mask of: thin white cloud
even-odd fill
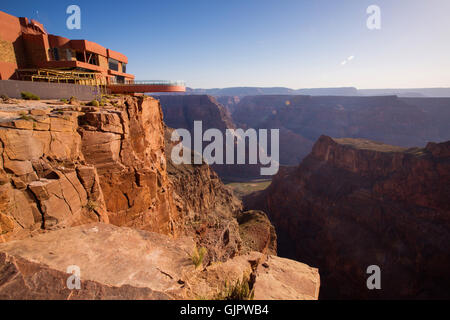
[[[347,64],[347,63],[351,61],[355,58],[352,54],[352,56],[350,56],[345,60],[341,62],[342,67],[343,66]]]

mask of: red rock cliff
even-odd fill
[[[405,149],[361,139],[333,139],[323,135],[316,143],[312,152],[299,167],[283,168],[273,180],[272,185],[263,192],[249,196],[245,201],[247,209],[265,209],[276,228],[279,241],[278,246],[280,255],[302,261],[318,267],[321,273],[322,280],[321,298],[448,298],[450,254],[449,246],[450,240],[450,142],[436,144],[431,142],[424,148]],[[366,285],[367,276],[366,271],[369,265],[377,265],[381,268],[382,289],[369,291]]]
[[[36,230],[60,228],[98,221],[108,222],[120,226],[128,226],[168,234],[175,234],[174,222],[177,218],[166,169],[162,115],[158,101],[151,98],[117,98],[111,105],[100,108],[81,106],[49,107],[44,104],[38,107],[14,105],[3,111],[0,126],[1,153],[0,162],[1,185],[0,190],[0,228],[2,241],[23,237]]]

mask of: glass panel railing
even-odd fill
[[[185,82],[180,80],[173,81],[169,80],[136,80],[135,79],[134,84],[154,85],[158,85],[177,86],[185,86]]]
[[[131,85],[135,84],[136,85],[140,85],[169,86],[176,86],[185,87],[186,85],[184,81],[182,81],[176,80],[178,81],[164,80],[125,80],[125,83],[119,83],[115,80],[112,80],[110,84],[113,85]]]

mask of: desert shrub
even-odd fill
[[[72,96],[71,96],[69,100],[69,103],[72,105],[78,102],[78,99],[76,97]]]
[[[90,106],[99,107],[100,105],[98,100],[93,100],[86,105]]]
[[[25,114],[21,114],[19,118],[23,120],[30,121],[36,121],[32,116]]]
[[[8,101],[9,99],[9,97],[7,95],[3,94],[1,94],[0,96],[0,100],[1,99],[4,101]]]
[[[87,204],[84,207],[90,211],[92,212],[96,210],[98,207],[98,206],[97,202],[96,202],[92,200],[88,200]]]
[[[247,300],[254,300],[254,289],[250,290],[249,281],[249,277],[246,275],[244,275],[242,280],[238,279],[235,283],[230,285],[227,281],[225,284],[223,290],[216,295],[215,300],[230,300],[234,301]]]
[[[27,100],[40,100],[40,97],[32,93],[28,92],[24,92],[26,91],[22,92],[21,91],[21,95],[22,99]]]
[[[66,104],[67,104],[70,102],[66,99],[60,99],[60,101]]]
[[[197,268],[202,265],[205,254],[206,256],[207,250],[207,249],[203,247],[202,246],[199,250],[196,245],[191,256],[192,261],[194,264],[196,268]]]

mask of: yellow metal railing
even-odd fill
[[[31,75],[31,81],[42,81],[62,83],[74,83],[84,85],[106,85],[106,79],[99,74],[91,72],[86,72],[68,71],[49,69],[38,69],[35,73]]]
[[[63,83],[68,83],[82,85],[96,86],[103,92],[107,92],[107,79],[99,73],[91,72],[83,72],[67,70],[49,69],[24,69],[18,70],[21,79],[36,82]]]

